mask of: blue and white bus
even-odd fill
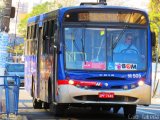
[[[63,8],[33,17],[28,20],[27,31],[27,38],[25,46],[25,88],[30,93],[33,98],[33,104],[34,108],[49,108],[55,112],[55,114],[62,114],[67,107],[74,106],[78,107],[83,106],[91,107],[93,109],[108,110],[112,107],[115,113],[122,107],[124,111],[124,115],[136,115],[136,105],[151,105],[151,76],[152,40],[149,21],[147,13],[141,10],[132,8],[101,5],[86,5],[84,4],[76,7],[67,7]],[[136,48],[136,50],[131,49],[131,47],[127,47],[127,49],[118,52],[114,52],[114,49],[119,45],[124,43],[126,34],[132,34],[134,39],[132,43]]]

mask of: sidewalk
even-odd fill
[[[160,104],[160,97],[155,97],[151,99],[151,104]]]

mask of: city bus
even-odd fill
[[[27,26],[27,39],[25,42],[25,88],[33,98],[33,107],[36,109],[41,108],[48,109],[48,108],[56,114],[62,114],[69,107],[75,106],[78,107],[88,107],[94,110],[108,110],[113,109],[113,112],[117,113],[120,108],[123,108],[124,114],[126,116],[136,114],[136,109],[137,105],[144,105],[146,106],[151,104],[151,72],[152,44],[155,38],[151,31],[148,16],[145,11],[133,8],[113,6],[109,6],[100,4],[88,5],[90,4],[81,4],[83,5],[72,7],[66,7],[53,11],[29,18]],[[136,50],[129,46],[122,51],[115,52],[116,47],[125,42],[126,36],[128,34],[132,34],[133,39],[132,43],[136,48]]]

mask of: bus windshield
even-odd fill
[[[65,35],[65,53],[66,69],[83,70],[109,71],[135,71],[144,70],[146,69],[147,59],[147,30],[145,29],[129,28],[107,28],[79,27],[66,27],[65,29],[64,27]]]

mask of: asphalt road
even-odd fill
[[[123,115],[123,111],[121,108],[120,110],[117,115],[112,112],[112,110],[109,112],[105,112],[99,111],[99,112],[88,109],[80,108],[72,108],[68,109],[64,115],[60,117],[56,117],[51,113],[47,110],[41,109],[33,109],[32,104],[32,99],[28,94],[22,87],[20,91],[19,110],[19,115],[17,116],[10,116],[10,119],[16,120],[14,119],[21,120],[94,120],[123,120],[125,119]],[[128,119],[133,120],[133,119],[142,120],[159,120],[160,118],[160,98],[158,98],[152,100],[152,105],[148,106],[150,107],[144,106],[138,106],[137,109],[137,113],[134,117],[130,117],[129,115]]]

